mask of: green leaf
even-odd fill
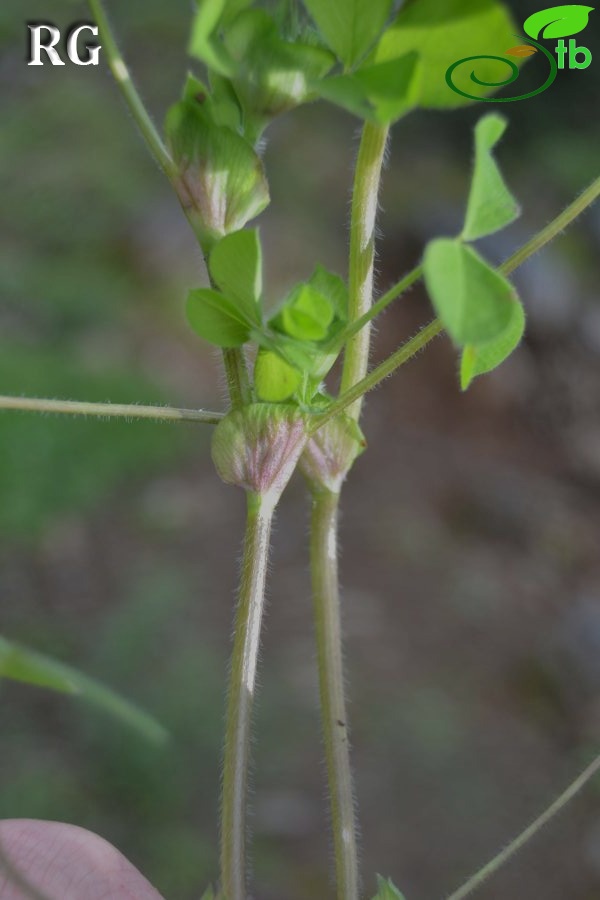
[[[418,53],[410,52],[396,59],[380,63],[364,65],[354,73],[338,75],[322,80],[317,88],[322,97],[346,109],[362,118],[371,119],[381,124],[389,124],[402,116],[414,105],[412,97],[414,79],[418,70]]]
[[[537,12],[526,19],[523,27],[526,34],[535,39],[542,37],[548,39],[561,38],[577,34],[587,27],[589,19],[589,15],[594,9],[593,7],[573,4],[568,4],[554,7]]]
[[[230,76],[234,73],[235,69],[223,46],[217,41],[216,32],[228,4],[228,0],[200,0],[199,5],[192,26],[188,53],[203,62],[210,68],[222,75]]]
[[[68,666],[51,658],[0,637],[0,678],[6,678],[31,685],[81,697],[85,701],[97,707],[136,730],[149,740],[162,743],[168,736],[164,728],[153,718],[108,688]]]
[[[302,284],[295,289],[287,300],[277,319],[277,325],[288,335],[299,340],[318,341],[324,339],[327,335],[329,327],[334,317],[334,307],[327,297],[322,294],[309,284]]]
[[[220,240],[214,247],[209,258],[209,271],[216,286],[225,294],[238,302],[245,315],[251,321],[260,324],[259,302],[262,294],[262,251],[259,235],[257,229],[248,229],[231,233]]]
[[[322,265],[318,264],[308,282],[309,285],[320,294],[329,300],[334,310],[337,317],[342,321],[346,321],[348,312],[349,294],[347,285],[342,278],[338,275],[329,271]]]
[[[447,0],[443,4],[438,0],[419,0],[404,5],[391,27],[385,33],[369,59],[372,64],[385,62],[415,51],[420,56],[416,75],[411,85],[410,100],[412,104],[428,108],[453,108],[472,102],[451,90],[445,79],[447,69],[458,60],[471,56],[504,55],[506,49],[512,46],[517,28],[506,8],[495,0]],[[476,65],[477,78],[495,85],[507,78],[507,65],[501,61],[481,59],[455,70],[455,82],[459,88],[468,87],[472,93],[471,73]],[[486,90],[482,88],[482,96],[493,92],[493,88]]]
[[[467,345],[462,353],[460,376],[461,388],[464,392],[476,377],[491,371],[496,368],[510,356],[520,343],[524,333],[526,320],[524,310],[520,301],[514,300],[512,306],[511,319],[506,329],[494,341],[476,346]]]
[[[223,348],[240,347],[250,339],[250,328],[249,324],[233,302],[223,295],[211,289],[203,288],[189,291],[186,307],[186,312],[189,323],[195,332],[210,343]]]
[[[392,9],[392,0],[305,0],[305,4],[316,23],[323,37],[346,67],[353,67],[368,52],[383,30]]]
[[[430,243],[426,249],[424,260],[425,281],[435,309],[448,333],[459,346],[470,344],[478,345],[495,339],[508,327],[512,316],[515,293],[511,283],[486,263],[484,259],[470,247],[463,245],[459,240],[439,239]]]
[[[254,373],[256,391],[261,400],[275,403],[284,401],[292,396],[302,384],[302,374],[295,368],[282,359],[277,353],[267,350],[260,350],[257,356]]]
[[[378,875],[377,877],[378,893],[372,900],[405,900],[404,896],[393,884],[391,880],[386,880]]]
[[[483,117],[475,127],[475,166],[467,208],[465,224],[462,236],[464,240],[471,241],[493,233],[503,228],[515,220],[520,212],[518,204],[505,183],[492,153],[507,127],[507,120],[498,114],[493,113]]]

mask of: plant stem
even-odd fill
[[[246,363],[242,348],[223,349],[223,360],[228,388],[233,408],[240,408],[252,402],[252,395]]]
[[[460,888],[449,896],[447,900],[463,900],[477,889],[516,853],[547,824],[558,813],[563,809],[600,770],[600,756],[598,756],[564,792],[532,823],[514,840],[502,851],[475,874]]]
[[[346,409],[359,398],[377,386],[397,369],[417,354],[443,331],[443,326],[439,319],[435,319],[421,330],[417,335],[402,346],[360,381],[330,404],[323,413],[315,417],[310,429],[312,435],[327,422]]]
[[[412,270],[398,282],[394,285],[361,316],[345,328],[325,349],[333,351],[342,348],[348,339],[359,332],[389,306],[395,300],[401,296],[417,281],[423,276],[423,266],[418,266]]]
[[[87,402],[30,398],[7,396],[0,396],[0,409],[44,413],[104,417],[109,418],[147,419],[159,422],[170,422],[175,421],[198,422],[209,424],[218,424],[223,417],[222,413],[199,410],[149,406],[133,404],[122,404]]]
[[[113,75],[129,109],[154,157],[163,170],[170,180],[176,173],[174,164],[154,124],[151,119],[131,78],[127,66],[120,53],[101,0],[89,0],[90,10],[99,30],[99,36]]]
[[[247,497],[248,509],[238,608],[236,616],[227,713],[222,790],[221,829],[221,895],[224,900],[246,900],[246,867],[245,850],[247,789],[251,731],[251,719],[254,696],[271,528],[274,509],[272,503],[266,503],[257,495],[249,493]]]
[[[600,175],[571,203],[571,204],[541,231],[516,252],[499,269],[505,274],[509,274],[520,266],[532,256],[555,238],[563,231],[600,196]]]
[[[354,794],[349,750],[347,717],[345,700],[338,576],[337,537],[339,494],[324,490],[312,492],[312,511],[310,544],[312,581],[322,719],[329,785],[337,880],[337,895],[340,900],[359,900],[359,879]]]
[[[317,642],[322,721],[325,741],[335,854],[338,900],[358,900],[359,880],[354,795],[347,737],[337,565],[337,516],[339,495],[324,490],[313,492],[313,511],[311,527],[311,562]],[[367,122],[363,128],[355,171],[350,234],[348,323],[352,333],[347,342],[341,384],[342,395],[363,378],[369,368],[370,328],[367,323],[360,331],[352,326],[371,309],[373,291],[376,224],[379,190],[389,128]],[[360,394],[349,407],[349,414],[359,421],[362,403]]]
[[[375,232],[379,190],[389,128],[368,122],[364,125],[355,171],[350,238],[349,283],[349,300],[348,319],[350,326],[371,308],[373,289],[375,249]],[[370,340],[370,328],[366,326],[349,340],[346,349],[340,391],[345,391],[365,376],[368,367]],[[360,416],[361,401],[359,397],[347,411],[357,422]]]
[[[99,29],[99,34],[112,73],[130,111],[154,157],[171,183],[175,187],[178,175],[178,170],[147,111],[120,52],[101,0],[88,0],[90,9]],[[223,358],[227,381],[233,406],[238,407],[250,402],[249,380],[245,360],[241,349],[223,350]],[[184,212],[198,240],[206,259],[207,251],[201,238],[201,231],[194,220],[194,214],[184,208]]]

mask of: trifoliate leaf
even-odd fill
[[[513,312],[515,293],[511,283],[486,263],[484,259],[470,247],[463,245],[459,240],[439,239],[430,243],[426,249],[424,260],[425,281],[436,311],[448,333],[459,346],[470,344],[477,345],[491,341],[500,336],[510,323]]]
[[[508,189],[505,183],[492,153],[507,127],[507,120],[495,113],[483,117],[477,124],[475,130],[475,166],[467,208],[465,224],[462,236],[464,240],[471,241],[493,233],[505,227],[518,217],[520,210],[517,202]]]
[[[535,39],[540,37],[548,39],[561,38],[577,34],[586,28],[589,20],[589,15],[594,9],[593,7],[574,4],[569,4],[554,7],[537,12],[526,19],[523,27],[526,34]]]
[[[380,35],[392,10],[393,0],[305,0],[305,4],[316,23],[324,39],[348,69],[353,67],[368,51]]]
[[[513,301],[511,319],[505,331],[494,340],[489,343],[476,346],[467,345],[464,349],[462,354],[460,376],[461,388],[464,392],[476,377],[491,371],[496,368],[509,357],[520,343],[525,329],[525,315],[522,304],[517,300]]]
[[[209,257],[209,272],[216,286],[226,295],[237,302],[247,317],[260,325],[259,302],[262,292],[262,252],[259,235],[256,228],[238,231],[225,236],[213,248]]]
[[[481,57],[454,71],[454,78],[458,87],[473,93],[474,85],[469,76],[475,69],[478,79],[492,85],[504,82],[507,76],[507,65],[500,60],[485,59],[486,56],[504,56],[506,48],[512,46],[517,28],[506,8],[494,0],[418,0],[404,4],[392,25],[385,33],[368,60],[372,64],[385,62],[415,51],[419,57],[416,75],[411,85],[410,100],[412,104],[428,108],[449,108],[461,106],[470,101],[453,91],[445,81],[446,72],[451,65],[461,59],[475,56]],[[494,88],[479,87],[482,97],[493,92]]]
[[[84,675],[75,669],[58,661],[0,637],[0,678],[6,678],[31,685],[81,697],[85,701],[100,708],[105,712],[141,733],[147,739],[157,742],[163,742],[167,737],[167,732],[156,720],[99,682]]]
[[[234,302],[216,291],[206,288],[189,291],[186,312],[189,323],[195,332],[210,343],[223,348],[232,348],[241,346],[250,339],[250,325]]]

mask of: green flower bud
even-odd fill
[[[166,129],[169,146],[180,173],[174,182],[182,204],[187,213],[194,217],[201,231],[205,232],[208,242],[218,240],[226,234],[242,229],[248,221],[257,216],[269,204],[269,190],[261,161],[254,149],[243,137],[227,125],[217,124],[212,114],[212,105],[209,96],[201,91],[194,98],[181,101],[172,107],[167,118]]]
[[[275,504],[281,495],[296,467],[306,443],[306,418],[296,407],[289,405],[258,403],[230,413],[219,423],[213,434],[212,445],[212,457],[220,477],[227,483],[237,485]]]
[[[246,116],[266,122],[270,119],[314,98],[312,83],[323,77],[335,65],[335,58],[332,53],[323,47],[298,40],[291,42],[282,38],[272,17],[264,10],[250,9],[239,15],[228,30],[225,39],[228,52],[234,60],[238,70],[233,79],[233,84]]]
[[[337,493],[356,459],[366,449],[366,441],[358,424],[351,417],[341,414],[320,428],[308,441],[301,458],[299,467],[313,490],[325,489]]]

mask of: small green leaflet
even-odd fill
[[[405,900],[404,896],[393,884],[391,880],[386,880],[377,875],[378,891],[377,895],[372,900]]]
[[[189,291],[186,306],[186,312],[189,324],[196,333],[209,342],[221,348],[232,348],[241,346],[250,339],[250,324],[233,301],[216,291],[206,288],[202,288]]]
[[[306,6],[316,23],[324,39],[348,69],[354,67],[373,45],[383,30],[392,9],[392,0],[304,0]]]
[[[568,4],[545,9],[531,15],[525,22],[523,27],[526,34],[535,39],[542,37],[548,39],[561,38],[577,34],[584,30],[588,24],[590,12],[594,11],[594,7],[572,4]]]
[[[208,264],[211,277],[218,288],[231,299],[235,300],[248,318],[260,324],[259,302],[262,292],[262,251],[258,231],[254,228],[231,233],[220,240],[211,251]]]
[[[467,57],[503,56],[507,48],[512,47],[517,28],[505,6],[495,0],[419,0],[405,3],[391,26],[385,33],[368,60],[372,64],[385,62],[415,51],[419,57],[417,73],[411,87],[411,104],[428,108],[454,108],[470,102],[449,88],[445,81],[445,72],[456,61]],[[479,58],[476,63],[468,64],[456,71],[455,78],[458,87],[474,87],[470,77],[475,65],[477,78],[494,85],[506,79],[507,67],[502,61]],[[482,97],[494,91],[481,88]]]
[[[320,341],[327,337],[329,327],[335,315],[333,306],[329,299],[309,284],[301,284],[292,293],[286,302],[277,319],[279,327],[289,336],[299,340]]]
[[[200,0],[198,8],[192,25],[190,41],[188,50],[191,55],[203,62],[211,69],[222,75],[231,76],[234,72],[234,67],[222,45],[217,41],[216,32],[228,4],[228,0]]]
[[[493,113],[481,118],[475,128],[475,166],[467,208],[466,218],[462,238],[467,241],[473,241],[496,232],[510,224],[519,216],[520,210],[517,202],[508,189],[492,154],[493,150],[506,130],[507,120],[499,114]]]
[[[413,81],[417,71],[418,53],[411,52],[395,59],[373,65],[366,64],[353,73],[334,76],[322,80],[317,87],[320,96],[346,109],[359,117],[373,120],[381,124],[389,124],[410,110],[414,104],[412,99]]]
[[[436,239],[427,246],[424,258],[424,271],[426,284],[435,309],[445,328],[457,345],[464,347],[468,344],[479,345],[493,340],[500,336],[510,324],[516,292],[510,282],[486,263],[484,259],[471,248],[454,239]]]
[[[467,345],[462,354],[460,374],[461,390],[466,391],[476,376],[492,371],[496,368],[511,355],[521,341],[525,330],[525,315],[523,307],[520,301],[516,300],[513,302],[511,319],[505,331],[494,340],[487,344],[475,346]]]
[[[267,350],[260,350],[257,356],[254,374],[256,391],[261,401],[276,403],[281,402],[291,397],[299,388],[303,380],[301,372],[284,361],[277,353]]]
[[[51,658],[0,637],[0,679],[5,678],[67,694],[79,696],[87,702],[100,708],[107,713],[137,731],[148,740],[158,743],[164,742],[168,737],[166,730],[153,718],[108,688],[68,666]]]
[[[342,321],[346,321],[348,312],[348,306],[349,300],[348,287],[341,277],[329,271],[319,263],[307,283],[320,294],[326,297],[332,305],[338,319]]]

